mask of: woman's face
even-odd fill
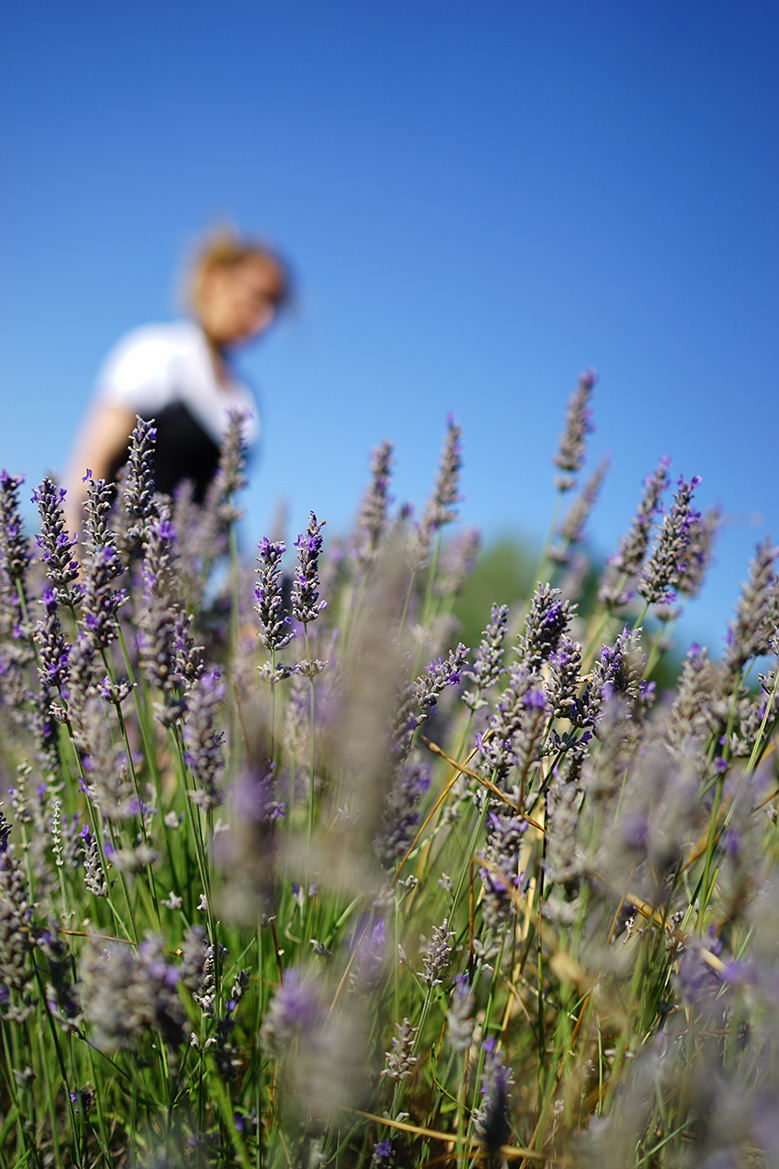
[[[278,267],[270,257],[257,256],[248,258],[233,267],[214,267],[204,276],[197,316],[209,339],[219,347],[228,347],[245,342],[258,335],[270,325],[283,292],[283,277]]]

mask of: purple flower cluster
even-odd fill
[[[735,679],[749,660],[755,655],[768,653],[774,631],[770,617],[770,603],[776,579],[774,569],[774,564],[779,553],[779,546],[773,546],[767,536],[764,541],[756,547],[754,559],[751,564],[749,580],[743,587],[734,619],[730,624],[724,659],[725,670],[730,678]]]
[[[683,577],[693,535],[700,520],[700,513],[694,510],[691,504],[693,493],[701,481],[699,476],[695,476],[687,483],[681,476],[678,481],[673,503],[663,521],[658,538],[640,577],[637,591],[648,604],[668,604],[675,600],[674,588],[678,586]]]
[[[522,875],[519,870],[519,851],[523,835],[527,828],[527,822],[516,817],[488,813],[488,843],[480,855],[485,865],[479,869],[484,891],[482,910],[484,921],[488,928],[496,929],[517,914],[514,894],[522,885]]]
[[[160,1035],[168,1050],[168,1059],[175,1065],[185,1034],[186,1018],[178,992],[179,969],[167,961],[162,937],[153,936],[142,941],[137,950],[129,946],[114,945],[105,953],[94,941],[84,954],[85,1012],[92,1026],[92,1040],[97,1048],[108,1052],[120,1049],[136,1050],[143,1036],[153,1031]]]
[[[201,674],[190,691],[188,710],[183,729],[186,762],[195,787],[189,793],[194,802],[204,811],[209,812],[223,802],[219,784],[224,764],[222,749],[224,732],[216,729],[217,721],[216,716],[224,698],[225,686],[220,680],[220,671],[216,669]]]
[[[121,544],[126,549],[130,549],[145,541],[147,523],[157,515],[157,507],[153,466],[156,431],[153,419],[147,421],[136,415],[136,423],[130,438],[127,463],[120,473],[118,491],[118,506],[122,535]]]
[[[391,1039],[391,1051],[385,1052],[385,1066],[381,1074],[396,1082],[402,1081],[410,1076],[418,1059],[413,1054],[414,1044],[418,1029],[410,1024],[408,1018],[404,1017],[401,1023],[396,1024],[397,1036]]]
[[[355,528],[353,551],[358,564],[364,567],[372,561],[386,531],[389,505],[391,501],[388,490],[390,481],[393,451],[393,444],[386,441],[372,452],[371,467],[371,483],[362,503]]]
[[[273,653],[277,652],[288,644],[294,635],[290,630],[291,618],[283,612],[281,561],[285,548],[283,541],[273,542],[266,537],[259,542],[257,562],[260,566],[256,571],[258,577],[254,594],[255,603],[254,607],[259,617],[260,625],[259,639],[261,643]]]
[[[215,514],[223,524],[232,524],[240,518],[241,513],[232,500],[247,484],[243,474],[246,460],[247,446],[244,434],[245,413],[231,408],[227,428],[221,446],[217,472],[209,489],[205,507],[211,514]]]
[[[488,1037],[482,1045],[485,1054],[483,1076],[481,1088],[482,1103],[474,1117],[476,1132],[488,1152],[494,1154],[508,1141],[510,1134],[508,1119],[508,1107],[509,1091],[512,1081],[511,1073],[502,1061],[493,1037]]]
[[[319,562],[323,541],[321,529],[326,521],[317,522],[315,514],[311,511],[306,532],[299,535],[295,543],[297,550],[297,565],[292,584],[291,609],[293,618],[305,626],[314,621],[326,606],[327,602],[319,599]]]
[[[630,599],[631,594],[624,592],[624,584],[632,580],[641,570],[649,545],[654,518],[660,509],[662,496],[669,484],[668,468],[671,460],[663,455],[654,471],[644,478],[644,488],[637,512],[626,535],[621,538],[617,552],[608,560],[609,567],[600,586],[599,599],[609,607],[622,605]]]
[[[12,477],[3,469],[0,473],[0,631],[15,638],[19,637],[23,620],[23,607],[26,601],[25,590],[25,574],[32,558],[19,509],[18,491],[24,480],[22,476]]]
[[[379,833],[372,846],[382,864],[388,871],[403,857],[410,846],[419,820],[418,804],[421,797],[428,788],[430,780],[430,767],[412,758],[402,766],[384,804]]]
[[[457,516],[456,505],[462,498],[459,493],[459,479],[462,461],[461,448],[461,429],[451,414],[447,420],[447,430],[434,487],[412,539],[410,549],[410,560],[412,568],[416,570],[424,564],[429,554],[432,538],[444,525],[454,521]]]
[[[474,1022],[472,1017],[474,997],[466,975],[461,974],[454,977],[452,994],[446,1018],[447,1024],[447,1037],[450,1048],[454,1051],[461,1052],[468,1050],[473,1040]]]
[[[36,544],[41,550],[41,558],[46,567],[46,574],[52,586],[58,601],[70,598],[69,586],[78,576],[78,565],[71,553],[78,537],[67,535],[62,504],[66,493],[64,489],[58,488],[49,477],[44,477],[38,489],[33,492],[32,500],[37,505],[41,521],[40,532],[36,538]]]
[[[557,529],[557,536],[562,543],[562,547],[553,547],[550,553],[551,559],[560,563],[568,563],[571,558],[570,546],[583,542],[585,525],[596,502],[601,486],[609,467],[609,457],[604,457],[596,467],[584,485],[581,491],[568,510]]]
[[[524,760],[526,766],[539,756],[543,738],[543,732],[548,715],[546,698],[540,677],[521,660],[511,667],[508,684],[489,719],[489,735],[477,736],[477,744],[481,757],[492,772],[494,782],[499,786],[504,786],[512,770],[520,765],[520,760]]]
[[[320,1017],[320,1002],[315,983],[304,983],[298,970],[293,967],[285,971],[266,1012],[262,1025],[260,1035],[263,1046],[270,1054],[281,1055],[299,1033],[312,1031]]]
[[[480,643],[476,651],[473,667],[465,673],[475,681],[474,691],[466,691],[463,695],[464,702],[473,712],[488,704],[481,694],[495,686],[505,670],[503,665],[504,645],[509,611],[508,606],[492,603],[490,621],[485,629]]]
[[[448,922],[445,918],[441,925],[433,927],[432,934],[424,949],[423,956],[423,970],[420,974],[421,981],[431,989],[443,982],[442,976],[450,964],[452,953],[452,947],[451,942],[454,937],[454,932],[448,929]]]
[[[579,375],[577,386],[568,403],[566,415],[565,428],[560,438],[558,450],[552,462],[564,473],[556,478],[556,485],[560,491],[569,490],[575,483],[574,475],[583,467],[585,456],[585,437],[593,428],[589,404],[592,391],[597,380],[595,370],[591,369]]]
[[[575,613],[576,606],[563,599],[561,591],[546,584],[538,584],[532,599],[530,609],[525,618],[525,631],[518,641],[518,654],[521,661],[529,668],[537,670],[555,652]]]

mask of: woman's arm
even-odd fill
[[[76,442],[63,480],[67,493],[65,501],[65,512],[68,528],[72,533],[80,528],[82,521],[81,504],[86,495],[83,479],[88,468],[91,472],[93,479],[105,478],[113,460],[125,450],[136,421],[135,415],[124,406],[97,401],[89,412]]]

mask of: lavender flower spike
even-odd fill
[[[580,375],[576,389],[570,398],[567,406],[565,427],[553,462],[564,474],[556,477],[555,484],[561,492],[572,488],[575,482],[573,475],[581,469],[585,456],[585,435],[593,430],[589,405],[591,393],[597,379],[594,369],[590,369]]]
[[[693,476],[688,483],[680,476],[673,504],[663,522],[658,540],[643,571],[637,590],[648,604],[672,603],[675,598],[672,589],[678,585],[684,573],[692,531],[700,516],[691,506],[692,494],[701,481],[699,476]]]
[[[433,492],[427,504],[422,525],[431,532],[456,519],[455,505],[460,501],[459,489],[459,474],[462,462],[461,449],[462,429],[451,414],[447,420],[447,432]]]
[[[481,1092],[483,1099],[481,1107],[474,1116],[476,1132],[489,1154],[495,1154],[509,1138],[510,1130],[507,1117],[509,1089],[512,1082],[511,1073],[501,1060],[493,1039],[489,1037],[482,1045],[486,1054]]]
[[[284,541],[272,542],[265,537],[259,542],[257,563],[261,566],[256,570],[258,578],[255,588],[255,609],[260,619],[260,628],[259,637],[261,644],[273,652],[280,650],[288,644],[294,635],[289,629],[291,623],[290,618],[282,613],[283,602],[281,584],[281,559],[285,549]]]
[[[65,496],[65,490],[56,486],[52,479],[44,477],[38,489],[33,492],[32,499],[36,504],[41,518],[41,530],[35,541],[42,552],[41,558],[46,565],[46,574],[53,587],[58,600],[68,597],[68,586],[78,575],[78,565],[70,552],[77,540],[76,536],[70,537],[65,529],[62,503]]]
[[[309,1032],[316,1024],[320,1009],[319,997],[313,983],[304,984],[297,969],[291,968],[285,971],[266,1012],[260,1033],[261,1039],[268,1052],[275,1055],[281,1055],[298,1033]]]
[[[481,696],[482,692],[494,686],[505,671],[503,664],[504,646],[509,610],[508,606],[493,603],[491,607],[490,621],[485,630],[476,652],[473,668],[466,672],[466,676],[472,678],[476,684],[474,691],[465,691],[462,697],[465,704],[474,712],[488,704]]]
[[[563,599],[561,591],[546,584],[539,584],[532,599],[530,609],[525,618],[525,633],[519,638],[517,650],[520,661],[533,669],[537,669],[555,653],[562,637],[566,632],[571,619],[575,614],[576,606]]]
[[[372,452],[371,469],[372,479],[371,484],[363,500],[357,521],[354,542],[355,555],[359,563],[363,566],[370,562],[377,549],[386,530],[388,506],[390,502],[388,491],[392,463],[393,443],[385,441]]]
[[[729,626],[727,647],[724,657],[724,664],[729,677],[735,678],[749,659],[755,655],[768,652],[772,631],[768,622],[771,591],[775,581],[774,563],[779,553],[779,547],[773,546],[768,536],[764,541],[756,546],[755,557],[750,566],[749,582],[743,586],[735,617]]]
[[[408,1077],[412,1072],[418,1058],[413,1055],[413,1047],[418,1028],[412,1027],[407,1017],[404,1017],[402,1023],[395,1024],[399,1036],[391,1039],[392,1050],[385,1053],[386,1061],[384,1070],[380,1074],[394,1081],[400,1081]]]
[[[609,456],[605,455],[597,465],[563,519],[557,530],[557,536],[564,542],[564,547],[551,549],[552,560],[562,563],[568,563],[570,555],[567,545],[583,543],[585,525],[594,506],[604,478],[609,468]]]
[[[157,510],[154,494],[153,456],[156,439],[156,428],[153,420],[147,421],[136,415],[136,424],[131,435],[127,463],[121,475],[118,491],[119,509],[124,521],[126,545],[130,546],[143,540],[148,521],[156,516]]]
[[[295,542],[298,553],[298,564],[293,581],[291,606],[293,617],[304,625],[313,622],[326,606],[327,602],[319,599],[319,586],[318,562],[323,542],[321,531],[325,521],[317,522],[315,514],[311,511],[306,532],[301,534]]]
[[[5,579],[4,584],[23,579],[31,558],[18,505],[18,489],[24,481],[23,476],[11,476],[3,469],[0,473],[0,573]]]
[[[226,524],[234,523],[240,518],[241,512],[233,502],[233,497],[246,486],[246,480],[243,473],[246,459],[247,445],[244,435],[245,412],[234,409],[230,409],[228,424],[221,446],[218,469],[209,492],[206,507],[215,511],[221,521]]]
[[[451,959],[452,951],[451,941],[455,936],[453,931],[447,930],[448,922],[445,918],[441,925],[433,927],[432,936],[425,948],[424,955],[424,969],[420,974],[421,979],[430,989],[442,983],[441,976],[447,968]]]
[[[224,697],[226,686],[220,681],[219,670],[215,670],[200,675],[190,692],[189,709],[184,726],[185,759],[196,787],[188,793],[203,811],[207,812],[222,804],[222,795],[218,785],[224,765],[222,750],[224,732],[216,730],[216,712]]]
[[[609,559],[609,566],[599,592],[599,600],[608,606],[625,604],[629,597],[622,593],[620,586],[621,579],[629,580],[637,575],[644,561],[649,544],[653,520],[660,507],[660,499],[669,484],[668,469],[671,460],[666,456],[662,456],[655,470],[644,478],[644,488],[637,512],[626,535],[621,538],[617,553]]]
[[[455,975],[452,995],[446,1018],[447,1022],[447,1036],[449,1044],[453,1051],[464,1051],[469,1048],[473,1038],[474,1025],[472,1017],[473,1003],[473,996],[466,974]]]

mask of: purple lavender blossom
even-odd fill
[[[83,956],[85,1014],[91,1025],[92,1040],[99,1049],[114,1051],[119,1049],[136,1050],[144,1034],[154,1030],[160,1034],[168,1049],[168,1058],[175,1068],[179,1049],[184,1041],[186,1019],[177,989],[179,978],[178,970],[166,960],[162,938],[155,936],[144,939],[136,951],[130,947],[117,945],[107,953],[102,952],[97,941],[87,948]]]
[[[630,630],[626,625],[612,646],[603,646],[591,672],[589,684],[577,709],[576,719],[579,726],[593,726],[598,722],[605,699],[615,696],[626,699],[633,714],[638,714],[642,706],[648,706],[651,702],[654,690],[642,679],[646,658],[641,649],[640,630]]]
[[[148,522],[157,515],[153,466],[156,429],[153,419],[147,421],[136,415],[136,424],[131,434],[127,461],[120,474],[118,488],[118,509],[121,517],[123,533],[122,546],[129,548],[144,541]]]
[[[388,1139],[383,1139],[376,1144],[374,1148],[373,1159],[373,1165],[378,1169],[386,1169],[391,1163],[392,1148],[391,1143]]]
[[[179,712],[178,705],[170,702],[171,693],[179,682],[175,650],[177,602],[174,571],[176,533],[170,521],[170,509],[166,504],[157,515],[148,517],[145,525],[144,554],[141,571],[144,584],[143,606],[139,615],[137,639],[140,665],[150,682],[163,693],[168,710],[163,717],[163,722],[172,720]]]
[[[34,976],[33,969],[29,959],[33,946],[32,934],[29,928],[33,913],[27,883],[20,863],[16,858],[12,846],[7,846],[0,854],[0,1019],[12,1022],[22,1022],[30,1016],[36,1001],[29,989]]]
[[[712,560],[714,541],[721,523],[721,508],[715,507],[709,509],[705,515],[692,520],[688,533],[689,542],[683,568],[676,587],[689,598],[696,596],[702,587],[707,571]]]
[[[457,516],[456,505],[462,498],[459,493],[459,476],[462,463],[461,445],[462,435],[461,428],[452,415],[447,418],[447,431],[433,492],[427,504],[423,518],[422,524],[428,533],[433,533],[446,524],[454,521]]]
[[[631,597],[623,591],[623,582],[629,582],[639,573],[648,549],[654,517],[660,509],[660,500],[669,483],[668,468],[671,460],[666,456],[662,456],[655,470],[644,478],[644,488],[637,512],[626,535],[621,538],[617,552],[608,561],[609,566],[600,587],[599,596],[600,601],[610,607],[625,604]]]
[[[47,710],[52,697],[61,693],[66,686],[68,675],[68,659],[71,647],[66,640],[58,617],[56,597],[52,589],[44,589],[40,601],[44,611],[43,620],[37,622],[35,637],[39,655],[39,677],[41,685],[41,705]]]
[[[581,683],[580,673],[582,648],[565,634],[561,638],[557,649],[549,659],[550,671],[546,689],[549,704],[554,717],[565,718],[575,723],[578,693]]]
[[[257,563],[261,566],[256,570],[258,578],[255,588],[255,609],[259,617],[260,625],[259,637],[261,644],[274,653],[285,647],[295,635],[290,631],[291,617],[282,614],[283,603],[281,577],[281,559],[285,549],[284,541],[272,542],[265,537],[259,542]]]
[[[218,785],[224,766],[222,748],[225,733],[216,730],[216,713],[224,698],[225,686],[221,683],[219,669],[200,675],[190,692],[189,706],[183,729],[186,762],[195,786],[189,793],[194,802],[204,811],[211,811],[222,803],[222,795]]]
[[[522,877],[518,869],[520,845],[528,823],[518,818],[489,812],[487,819],[488,842],[480,857],[486,864],[479,870],[483,885],[482,913],[486,926],[495,930],[516,914],[515,892],[521,887]]]
[[[113,544],[106,542],[96,546],[83,558],[80,588],[80,629],[95,650],[106,648],[117,636],[116,612],[128,599],[126,589],[111,589],[110,584],[122,570],[117,550]]]
[[[90,470],[84,478],[87,484],[87,493],[84,505],[85,517],[85,534],[82,543],[90,556],[96,556],[103,547],[116,545],[116,537],[107,522],[113,499],[114,491],[113,486],[101,478],[95,481],[92,477]],[[114,565],[116,575],[122,572],[122,566],[117,555]]]
[[[24,480],[23,476],[12,477],[3,469],[0,473],[0,571],[11,581],[22,580],[31,558],[28,542],[24,534],[24,527],[19,510],[18,491]]]
[[[637,591],[648,604],[668,604],[674,601],[675,595],[672,590],[677,587],[684,573],[693,530],[701,515],[691,507],[692,494],[701,481],[699,476],[693,476],[689,483],[679,478],[673,504],[665,517],[656,543],[642,572]]]
[[[431,989],[442,983],[442,976],[451,961],[452,951],[451,941],[455,936],[454,932],[448,929],[448,922],[445,918],[441,925],[433,927],[432,935],[424,950],[423,970],[420,974],[421,981]]]
[[[434,713],[438,699],[446,686],[459,684],[463,668],[467,661],[468,649],[460,642],[455,650],[450,652],[446,658],[440,657],[429,664],[425,673],[419,676],[413,684],[407,685],[403,693],[390,733],[390,751],[397,767],[408,755],[416,728]]]
[[[370,563],[376,552],[386,531],[387,525],[388,507],[391,500],[388,491],[392,466],[393,446],[391,442],[385,441],[372,452],[371,465],[371,484],[363,500],[356,523],[353,544],[354,554],[359,565],[363,567]]]
[[[315,514],[311,511],[306,532],[299,535],[295,543],[298,561],[292,584],[291,611],[294,619],[305,625],[315,621],[328,602],[319,599],[320,584],[318,564],[323,542],[321,531],[325,521],[317,522]]]
[[[410,546],[410,559],[414,571],[424,564],[429,554],[432,538],[445,524],[452,522],[457,518],[456,504],[463,498],[459,495],[459,477],[461,466],[461,429],[451,414],[447,420],[447,430],[436,479],[432,493],[426,504],[423,514],[413,534]]]
[[[477,1135],[489,1153],[494,1154],[508,1141],[510,1134],[508,1119],[508,1105],[509,1089],[512,1082],[511,1074],[501,1060],[494,1042],[490,1036],[482,1045],[485,1052],[483,1079],[481,1087],[482,1103],[474,1118]]]
[[[463,702],[474,712],[487,704],[480,694],[496,685],[500,677],[506,671],[503,665],[504,645],[509,611],[508,606],[492,603],[490,621],[484,631],[481,642],[477,648],[473,667],[465,674],[476,683],[474,691],[466,691],[463,695]]]
[[[414,685],[414,698],[419,709],[427,718],[434,713],[438,699],[446,687],[459,684],[463,668],[467,662],[468,650],[462,643],[458,643],[456,649],[449,652],[445,659],[442,655],[430,662],[424,674],[419,677]]]
[[[26,603],[25,576],[32,557],[19,510],[18,491],[24,480],[22,476],[12,477],[4,469],[0,473],[0,630],[18,641],[24,620],[24,607]],[[15,665],[10,659],[14,655],[4,654],[5,662],[2,672],[13,671]],[[10,678],[2,680],[4,689],[10,689]]]
[[[379,834],[373,844],[373,848],[385,869],[389,871],[400,858],[404,856],[411,844],[419,821],[418,802],[428,787],[430,780],[430,767],[413,759],[406,762],[402,767],[387,798],[383,809]]]
[[[741,672],[745,664],[755,655],[767,653],[774,630],[770,628],[768,620],[771,595],[775,584],[774,563],[779,553],[779,547],[771,544],[770,538],[766,537],[755,549],[755,556],[750,565],[749,580],[743,587],[734,618],[729,627],[728,642],[724,657],[724,666],[729,677],[735,679]]]
[[[585,458],[585,435],[593,430],[589,405],[591,394],[597,379],[594,370],[590,369],[580,375],[577,386],[567,404],[565,428],[560,438],[559,446],[553,462],[564,474],[556,477],[556,487],[562,492],[570,489],[575,483],[574,475],[581,469]]]
[[[446,1018],[447,1022],[447,1037],[449,1045],[453,1051],[460,1052],[466,1051],[473,1041],[474,1023],[472,1016],[473,1006],[473,995],[466,974],[455,975],[453,982],[453,990]]]
[[[525,631],[518,641],[518,656],[529,668],[536,669],[556,651],[561,638],[568,628],[571,619],[575,614],[576,606],[567,601],[563,600],[561,591],[546,584],[538,584],[532,599],[530,609],[525,618]]]
[[[436,596],[447,597],[460,593],[474,568],[482,543],[479,530],[473,526],[469,526],[458,533],[444,545],[439,561],[434,589]]]
[[[84,882],[88,891],[97,897],[108,897],[108,883],[104,871],[98,843],[87,824],[83,824],[78,836],[80,840],[85,873]]]
[[[263,1045],[272,1055],[281,1055],[297,1034],[309,1032],[316,1026],[320,1011],[319,995],[313,982],[303,983],[299,971],[294,968],[285,971],[266,1012],[260,1033]]]
[[[477,743],[481,756],[492,772],[494,782],[499,786],[505,784],[512,769],[521,765],[526,767],[540,756],[544,730],[547,718],[546,700],[540,676],[521,661],[511,667],[508,685],[501,696],[489,721],[490,736],[477,736]]]
[[[605,456],[596,467],[584,485],[580,493],[570,507],[557,529],[557,535],[564,545],[560,548],[554,546],[550,552],[550,556],[555,562],[567,564],[571,558],[570,545],[582,543],[584,539],[584,527],[597,499],[601,486],[609,467],[609,457]]]
[[[40,485],[32,494],[32,500],[37,506],[41,521],[41,528],[35,542],[41,550],[41,560],[46,564],[46,574],[53,587],[58,600],[66,599],[69,595],[68,585],[78,576],[78,565],[72,554],[72,549],[78,540],[75,535],[70,537],[65,529],[64,513],[62,505],[66,492],[60,488],[48,477],[44,477]]]
[[[412,1027],[407,1017],[404,1017],[401,1023],[396,1024],[397,1036],[391,1039],[391,1051],[385,1052],[385,1067],[380,1074],[396,1082],[402,1081],[412,1074],[413,1069],[417,1062],[417,1057],[413,1055],[414,1042],[419,1028]]]
[[[244,424],[247,417],[246,413],[232,408],[229,413],[227,428],[221,446],[217,472],[208,490],[205,507],[212,515],[216,515],[223,524],[231,524],[240,519],[241,511],[233,504],[233,499],[246,485],[244,474],[247,450],[247,445],[244,434]]]
[[[369,930],[364,923],[358,925],[355,935],[355,961],[350,981],[351,991],[363,994],[369,993],[377,988],[384,972],[387,954],[386,922],[382,919],[377,919]]]

